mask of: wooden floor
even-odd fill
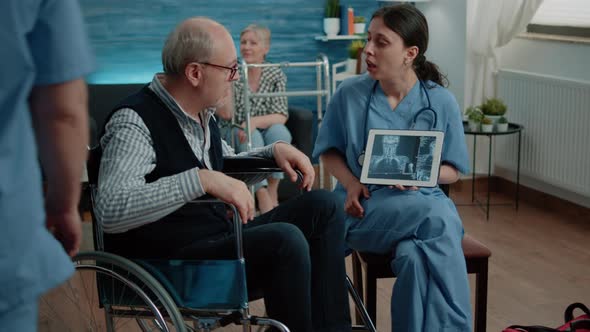
[[[452,189],[451,196],[457,205],[467,232],[488,246],[492,252],[489,270],[489,290],[487,331],[499,332],[505,327],[512,324],[527,324],[557,326],[561,324],[565,307],[572,302],[583,302],[590,306],[590,219],[589,215],[571,214],[567,211],[554,211],[533,205],[522,200],[518,212],[511,206],[493,206],[490,212],[490,218],[486,221],[485,214],[479,206],[463,205],[471,203],[471,187],[462,184],[460,193]],[[379,331],[390,331],[389,304],[391,291],[394,278],[378,281],[378,311],[377,325]],[[513,198],[495,193],[492,198],[494,203],[511,203]],[[261,314],[264,310],[262,301],[252,302],[252,313]],[[219,331],[241,331],[241,328],[231,326]],[[471,288],[474,288],[474,277],[470,275]]]
[[[485,219],[485,213],[478,205],[471,205],[471,184],[461,186],[461,192],[451,189],[451,196],[457,205],[466,231],[491,249],[493,255],[490,259],[487,332],[499,332],[511,324],[557,326],[562,324],[564,310],[571,302],[583,302],[590,307],[590,219],[587,214],[581,218],[578,212],[572,215],[567,211],[552,211],[526,203],[526,197],[521,199],[518,212],[512,205],[491,206],[489,221]],[[377,326],[379,331],[390,331],[390,319],[389,315],[390,297],[394,279],[383,279],[378,281],[377,307]],[[492,204],[513,204],[513,197],[492,192]],[[264,309],[262,303],[253,303],[253,311],[259,313]],[[474,276],[470,275],[470,288],[474,288],[475,281]],[[227,328],[223,331],[241,331],[236,328]],[[352,276],[349,262],[349,275]]]

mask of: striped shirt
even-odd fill
[[[188,202],[205,194],[196,167],[175,175],[163,177],[152,183],[146,183],[145,176],[154,170],[157,161],[150,132],[141,118],[135,111],[129,108],[122,108],[114,113],[105,128],[105,133],[100,142],[103,152],[100,168],[99,181],[96,199],[95,211],[97,218],[106,233],[120,233],[156,221],[178,209]],[[208,128],[209,121],[216,121],[213,108],[199,114],[203,126],[181,108],[171,95],[165,89],[158,78],[160,74],[156,74],[149,87],[164,103],[176,118],[188,142],[196,157],[203,162],[207,169],[211,169],[211,162],[209,157],[210,135]],[[262,148],[239,154],[272,158],[272,144]],[[222,140],[222,155],[233,156],[236,152]]]

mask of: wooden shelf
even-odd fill
[[[364,35],[358,35],[354,34],[356,35],[346,35],[326,36],[328,35],[315,36],[315,40],[326,42],[328,41],[339,40],[351,40],[364,39],[367,37],[363,34]]]

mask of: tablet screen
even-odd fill
[[[361,182],[367,184],[394,185],[398,184],[406,186],[433,187],[437,185],[440,165],[444,133],[439,131],[393,130],[370,129],[361,174]]]

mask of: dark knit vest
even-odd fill
[[[199,240],[222,236],[230,230],[225,208],[222,204],[201,204],[187,203],[177,210],[155,222],[147,224],[120,234],[104,234],[104,240],[105,250],[134,258],[165,258],[174,256],[177,251]],[[115,107],[105,122],[106,124],[114,112],[123,108],[133,109],[141,118],[149,130],[156,156],[156,166],[154,170],[145,176],[146,182],[151,183],[161,178],[181,173],[196,167],[205,168],[203,162],[197,159],[184,135],[182,130],[174,114],[152,90],[146,86],[137,93],[128,97]],[[223,160],[220,134],[216,123],[213,119],[208,122],[211,142],[209,153],[212,169],[219,171],[223,166]],[[100,136],[104,135],[104,127]]]

